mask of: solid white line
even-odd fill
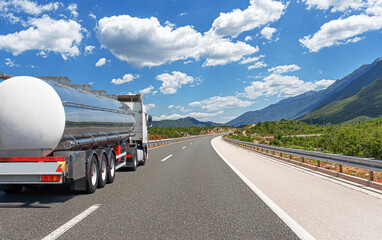
[[[167,160],[168,159],[173,156],[172,154],[170,155],[165,158],[161,160],[163,162]]]
[[[192,143],[191,141],[190,145],[194,144]]]
[[[94,205],[93,205],[86,210],[75,217],[68,222],[45,237],[41,240],[53,240],[58,238],[59,237],[68,230],[74,226],[85,218],[101,206],[100,204],[96,204]]]
[[[263,202],[275,212],[280,218],[285,223],[292,229],[300,239],[315,239],[311,234],[300,225],[276,204],[258,188],[247,178],[227,160],[226,160],[224,156],[221,155],[213,145],[211,139],[211,144],[214,149],[217,153],[234,172],[246,183],[259,198],[263,200]]]
[[[185,146],[180,149],[185,149],[187,147]]]

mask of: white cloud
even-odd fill
[[[278,66],[268,69],[268,73],[269,72],[276,74],[280,74],[284,73],[291,72],[295,71],[300,70],[300,67],[295,64],[291,64],[293,65],[282,65]]]
[[[55,20],[46,15],[45,15],[40,18],[33,18],[28,21],[29,27],[28,29],[18,32],[5,35],[0,35],[0,48],[13,53],[13,55],[18,55],[29,50],[39,50],[45,53],[50,51],[60,53],[63,58],[78,56],[80,53],[78,46],[81,42],[83,37],[82,33],[83,29],[80,24],[72,20]]]
[[[258,49],[240,41],[234,43],[229,39],[222,38],[212,33],[202,34],[196,31],[193,27],[188,25],[183,27],[174,28],[169,26],[162,26],[156,17],[147,18],[139,18],[126,15],[118,16],[106,17],[99,20],[96,30],[98,38],[102,45],[110,50],[119,60],[127,62],[136,67],[150,67],[157,66],[179,60],[185,60],[191,58],[198,60],[202,57],[207,58],[203,65],[204,66],[224,65],[231,62],[240,60],[243,56],[251,54],[259,50]]]
[[[144,94],[149,94],[154,88],[151,84],[150,86],[144,89],[140,90],[139,89],[139,93]]]
[[[313,82],[306,82],[302,80],[295,76],[285,76],[278,74],[272,73],[261,81],[255,81],[249,86],[245,88],[245,94],[243,95],[250,99],[256,99],[257,97],[264,96],[268,97],[277,94],[277,97],[289,97],[294,96],[319,88],[326,88],[335,81],[333,80],[327,80],[323,79],[319,81]]]
[[[264,55],[260,55],[256,57],[250,57],[242,59],[239,63],[240,64],[247,64],[251,63],[256,62],[260,59],[266,56]]]
[[[247,41],[245,42],[253,40],[253,37],[249,35],[245,37],[244,41]]]
[[[182,12],[184,13],[180,13],[179,16],[184,16],[188,14],[189,13]]]
[[[149,110],[154,108],[157,106],[154,104],[145,104],[146,110],[149,111]]]
[[[327,47],[349,43],[351,38],[364,33],[368,31],[377,30],[382,28],[382,16],[369,16],[361,14],[362,15],[355,15],[342,19],[342,18],[330,21],[321,26],[320,30],[312,36],[306,36],[299,40],[302,45],[307,48],[312,52],[317,52],[321,49]],[[359,38],[355,39],[359,41]]]
[[[125,74],[122,78],[122,79],[120,78],[116,79],[112,79],[111,83],[116,84],[114,85],[118,85],[126,83],[131,82],[140,77],[140,75],[138,74],[134,75],[130,74]]]
[[[11,58],[6,58],[5,61],[5,65],[9,67],[17,67],[20,65],[16,64],[15,60],[9,59]]]
[[[167,20],[165,23],[165,26],[170,26],[168,27],[173,28],[177,26],[173,23]]]
[[[287,6],[287,4],[284,5],[280,2],[269,0],[250,0],[250,5],[246,10],[235,9],[231,12],[227,13],[220,13],[219,17],[215,19],[212,25],[212,29],[217,35],[224,36],[228,36],[237,37],[241,32],[248,31],[266,24],[277,21],[281,16]]]
[[[71,12],[71,16],[73,16],[75,18],[79,17],[78,16],[77,8],[78,8],[77,4],[73,3],[74,4],[70,4],[67,9]]]
[[[182,87],[180,86],[183,85],[188,84],[194,82],[195,79],[192,77],[187,75],[187,74],[177,71],[173,71],[172,74],[166,73],[162,73],[164,74],[157,75],[156,79],[163,82],[159,89],[161,93],[168,95],[169,94],[174,94],[178,91],[176,90]]]
[[[308,5],[308,9],[315,8],[323,10],[327,10],[331,7],[331,12],[335,12],[338,11],[342,12],[351,9],[357,10],[364,6],[365,6],[365,2],[361,0],[301,0],[304,2]]]
[[[169,105],[168,108],[170,109],[174,108],[174,105]]]
[[[100,58],[95,64],[96,67],[100,67],[106,64],[106,60],[107,62],[106,58]]]
[[[268,40],[271,40],[273,35],[277,30],[277,29],[270,27],[264,27],[261,31],[262,36]]]
[[[89,55],[93,54],[93,50],[95,49],[95,46],[89,45],[85,47],[85,54],[89,54]]]
[[[53,2],[43,5],[38,5],[36,2],[27,0],[12,0],[8,1],[0,0],[0,11],[3,12],[13,11],[16,12],[23,12],[31,15],[35,15],[36,16],[41,14],[44,12],[54,11],[58,9],[63,4],[59,2]]]
[[[90,12],[88,16],[96,20],[97,19],[96,15],[91,12]]]
[[[324,79],[320,80],[313,83],[315,84],[317,88],[321,88],[321,87],[325,89],[326,88],[328,87],[335,82],[335,80],[331,80]]]
[[[173,120],[187,117],[191,117],[201,119],[210,120],[211,117],[214,117],[223,114],[223,111],[219,111],[219,112],[212,113],[194,112],[184,115],[179,114],[165,115],[164,114],[158,117],[154,116],[153,119],[154,121],[167,120]]]
[[[260,68],[267,67],[267,64],[262,61],[258,62],[256,62],[256,63],[250,66],[248,66],[248,70],[256,69]]]
[[[215,96],[205,100],[193,102],[189,104],[189,106],[194,107],[199,107],[204,110],[211,111],[220,110],[224,109],[229,108],[248,107],[254,103],[250,101],[245,101],[241,100],[235,96],[229,96],[223,97],[219,96]]]

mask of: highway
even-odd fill
[[[322,239],[379,239],[382,234],[382,192],[286,163],[230,144],[215,136],[207,136],[149,149],[150,156],[146,165],[138,168],[136,172],[119,171],[113,184],[97,190],[95,194],[89,195],[71,192],[64,188],[44,188],[26,189],[23,193],[16,195],[6,195],[0,191],[0,239],[43,239],[49,235],[53,239],[223,239]]]
[[[0,239],[42,239],[52,233],[60,239],[247,239],[298,239],[297,235],[231,170],[215,151],[211,144],[212,136],[172,144],[149,150],[150,157],[146,165],[138,168],[136,172],[119,171],[113,184],[97,190],[95,194],[87,195],[71,192],[64,188],[48,188],[26,189],[23,193],[16,195],[6,195],[0,192]]]

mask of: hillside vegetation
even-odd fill
[[[197,127],[193,126],[191,127],[165,127],[161,128],[157,127],[150,128],[148,132],[150,140],[154,140],[170,138],[176,138],[193,135],[209,134],[216,133],[228,132],[233,128],[231,127],[225,126],[219,127],[213,126],[201,127]]]
[[[300,121],[289,121],[285,120],[274,122],[266,122],[257,124],[253,127],[247,127],[239,130],[229,136],[231,138],[246,141],[255,142],[277,146],[319,151],[355,156],[382,159],[382,118],[379,118],[346,125],[309,125]]]

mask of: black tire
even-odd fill
[[[99,171],[98,188],[102,188],[106,185],[107,179],[107,173],[108,169],[107,158],[106,154],[102,154],[100,161]]]
[[[85,192],[89,194],[93,193],[96,191],[98,184],[99,176],[98,178],[99,173],[97,159],[96,155],[93,155],[90,159],[87,167],[86,178],[86,188]]]
[[[130,171],[136,171],[137,168],[139,164],[137,158],[137,152],[136,147],[133,151],[132,156],[133,165],[132,167],[128,167],[127,170]]]
[[[115,178],[116,170],[115,172],[116,162],[116,158],[114,153],[111,153],[110,160],[110,164],[108,165],[107,172],[107,183],[113,183]]]
[[[24,186],[22,185],[11,185],[5,189],[3,189],[4,192],[8,194],[14,194],[21,193],[21,190],[22,192]]]

